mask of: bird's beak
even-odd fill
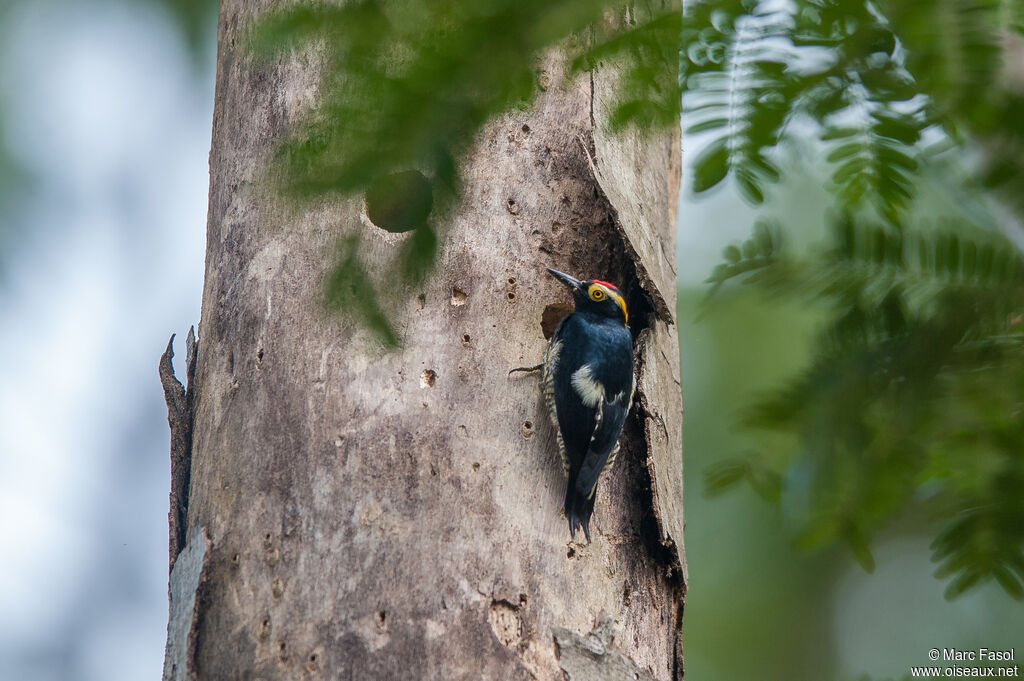
[[[563,272],[548,267],[548,272],[553,276],[558,279],[568,287],[573,290],[579,289],[581,285],[581,281]]]

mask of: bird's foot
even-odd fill
[[[530,373],[542,370],[544,366],[543,363],[534,366],[524,367],[519,367],[511,369],[508,373],[509,376],[516,372],[525,372]]]

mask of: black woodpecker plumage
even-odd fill
[[[557,270],[549,269],[550,273],[565,284],[574,296],[575,310],[560,322],[546,349],[543,366],[543,386],[550,417],[557,430],[557,442],[563,465],[568,477],[564,508],[572,538],[579,527],[590,543],[589,522],[594,509],[596,488],[600,474],[612,465],[619,448],[618,441],[635,392],[632,337],[628,327],[628,315],[625,301],[615,286],[600,280],[581,281]]]

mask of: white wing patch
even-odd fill
[[[593,377],[592,370],[589,365],[584,365],[574,373],[571,378],[571,383],[574,389],[580,397],[584,405],[592,408],[596,407],[604,400],[605,394],[604,386]]]

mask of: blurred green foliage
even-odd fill
[[[427,212],[396,230],[412,232],[396,260],[402,282],[416,282],[430,270],[447,212],[460,192],[459,161],[480,128],[493,117],[518,107],[528,107],[544,84],[539,81],[538,66],[544,51],[558,44],[569,50],[573,74],[616,59],[625,65],[612,127],[676,125],[679,113],[678,52],[681,12],[674,2],[639,3],[623,8],[603,0],[573,0],[556,4],[543,0],[419,0],[401,3],[363,0],[342,5],[303,3],[266,16],[252,31],[248,47],[267,58],[286,48],[316,43],[323,47],[319,103],[303,125],[282,143],[274,169],[281,185],[294,200],[305,201],[324,196],[368,194],[387,216],[419,214],[426,204]],[[399,339],[381,310],[367,317],[359,306],[337,308],[356,315],[390,345]],[[414,172],[427,182],[425,191],[402,192],[395,181]],[[333,286],[351,286],[362,269],[343,270],[335,266],[330,276]]]
[[[707,471],[707,488],[716,493],[745,478],[766,498],[797,510],[798,544],[813,548],[844,540],[865,569],[874,569],[868,538],[912,501],[921,499],[946,524],[932,546],[940,577],[952,577],[946,595],[955,596],[982,580],[995,579],[1010,595],[1021,598],[1024,566],[1024,464],[1020,450],[1024,437],[1021,351],[1024,346],[1024,264],[1015,248],[998,234],[951,224],[919,230],[859,222],[847,215],[834,220],[829,244],[800,256],[783,246],[780,227],[759,223],[751,240],[726,250],[726,263],[718,266],[710,279],[716,287],[736,278],[774,294],[824,305],[829,319],[819,337],[812,366],[746,411],[747,426],[794,432],[800,440],[782,466],[756,455],[719,462]]]
[[[790,3],[772,3],[755,0],[699,1],[687,4],[683,35],[684,122],[689,133],[711,132],[713,140],[694,163],[694,190],[705,191],[731,175],[748,201],[763,202],[765,185],[780,179],[771,151],[782,142],[814,136],[821,142],[833,167],[831,184],[838,203],[845,209],[870,208],[885,220],[897,224],[913,196],[922,161],[932,162],[952,147],[983,144],[984,153],[979,176],[985,186],[1007,189],[1006,196],[1019,197],[1024,159],[1024,125],[1015,113],[1024,101],[1024,93],[1004,72],[1004,51],[1018,47],[1021,11],[1019,4],[982,0],[949,0],[940,7],[922,0],[796,0]]]
[[[709,280],[714,289],[738,279],[769,293],[823,306],[829,316],[809,368],[748,410],[742,421],[749,427],[787,431],[799,439],[783,458],[758,452],[716,463],[706,474],[707,489],[715,493],[746,479],[765,499],[777,502],[797,517],[797,544],[812,548],[843,541],[865,569],[873,570],[870,536],[913,503],[924,504],[942,525],[932,547],[937,576],[948,579],[947,598],[992,579],[1014,598],[1024,598],[1024,435],[1021,361],[1024,357],[1024,267],[1019,249],[1000,232],[999,198],[1020,211],[1024,180],[1019,107],[1024,91],[1005,71],[1020,42],[1020,5],[976,0],[949,0],[940,7],[920,1],[797,0],[788,4],[742,1],[690,3],[684,25],[684,120],[690,132],[709,134],[711,141],[694,164],[694,190],[701,193],[731,176],[742,195],[755,204],[763,201],[766,185],[779,179],[778,148],[791,139],[816,137],[832,168],[830,185],[837,211],[826,246],[802,254],[783,247],[784,228],[759,223],[745,244],[729,247]],[[926,170],[956,193],[975,197],[941,224],[923,225],[913,202]]]
[[[209,46],[210,41],[215,35],[216,17],[219,4],[216,0],[156,0],[157,3],[165,7],[177,21],[193,55],[197,59]]]

